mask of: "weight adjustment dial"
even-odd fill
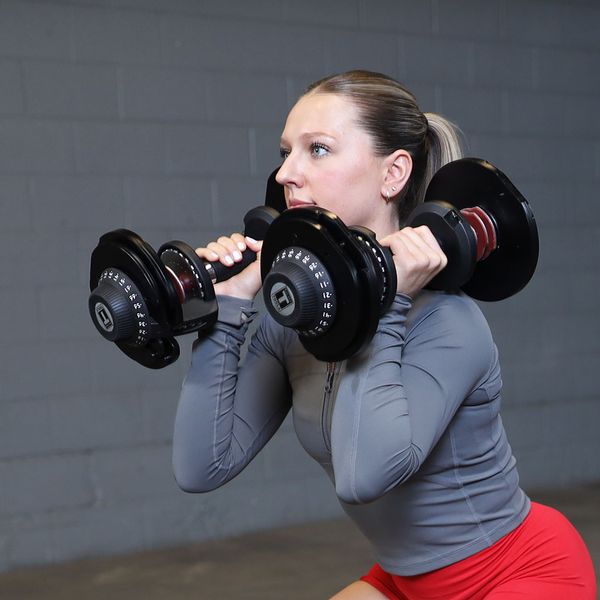
[[[136,345],[144,345],[147,341],[150,324],[148,309],[141,293],[133,281],[125,274],[115,269],[105,269],[98,280],[98,285],[93,291],[89,299],[90,313],[93,317],[93,321],[100,334],[107,339],[114,342],[127,340]]]
[[[301,335],[312,336],[320,335],[329,329],[335,318],[337,307],[336,296],[331,277],[322,262],[311,253],[302,247],[288,247],[279,251],[274,259],[272,268],[266,276],[263,285],[263,292],[267,309],[280,324],[296,329]]]

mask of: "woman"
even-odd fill
[[[303,447],[326,469],[344,509],[371,542],[378,562],[369,573],[334,596],[337,600],[388,598],[498,599],[502,598],[595,599],[595,582],[590,558],[580,536],[558,512],[531,502],[519,486],[515,463],[499,415],[501,379],[497,353],[488,325],[474,302],[463,294],[425,291],[423,286],[446,265],[446,258],[428,228],[401,228],[404,219],[421,200],[431,175],[445,163],[461,156],[455,129],[439,115],[421,113],[412,95],[394,80],[376,73],[355,71],[323,79],[313,84],[290,111],[281,140],[282,165],[276,178],[284,187],[287,207],[318,205],[334,212],[348,225],[368,226],[392,250],[398,277],[397,295],[367,350],[341,363],[321,363],[304,350],[294,331],[276,324],[268,315],[263,318],[241,365],[238,358],[249,321],[255,316],[251,303],[261,284],[257,262],[218,286],[220,319],[212,331],[195,344],[191,368],[184,384],[175,425],[174,468],[178,484],[187,491],[207,491],[222,485],[240,472],[267,442],[292,408],[295,428]],[[260,243],[235,233],[196,251],[201,257],[232,265],[246,247],[259,252]]]

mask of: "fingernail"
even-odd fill
[[[225,256],[223,260],[224,260],[225,264],[230,266],[232,265],[234,261],[233,260],[230,256]]]
[[[237,242],[237,244],[238,248],[242,251],[244,251],[246,248],[245,244],[242,242]]]
[[[238,251],[233,251],[233,255],[234,259],[238,261],[242,259],[242,254]]]
[[[258,243],[256,242],[258,241],[253,238],[249,236],[245,236],[247,240],[251,242],[252,243]]]

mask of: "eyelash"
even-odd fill
[[[326,145],[320,142],[316,141],[315,142],[311,142],[310,147],[311,154],[317,159],[321,158],[325,155],[319,155],[315,154],[315,150],[324,150],[326,153],[330,153],[330,148]],[[280,152],[280,157],[284,160],[288,157],[291,151],[286,148],[280,147],[279,154]]]
[[[311,152],[316,158],[321,158],[324,156],[315,154],[316,149],[324,150],[328,154],[330,150],[329,147],[324,144],[317,141],[314,142],[310,144]]]

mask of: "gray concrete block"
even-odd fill
[[[206,72],[189,69],[175,70],[171,68],[145,67],[139,67],[127,67],[119,69],[119,81],[123,116],[128,119],[153,119],[158,121],[171,120],[202,120],[207,118],[207,100],[208,80]]]
[[[145,443],[147,439],[145,428],[145,414],[143,400],[140,395],[87,393],[71,396],[49,398],[50,414],[47,424],[52,433],[51,445],[48,446],[48,451],[59,452],[87,452],[113,448],[125,448]]]
[[[90,390],[90,357],[86,345],[78,342],[39,342],[35,344],[19,340],[11,344],[10,352],[3,350],[3,359],[0,363],[0,376],[3,400],[15,400],[66,394],[84,394]]]
[[[433,33],[433,10],[431,1],[413,2],[389,0],[380,0],[375,3],[369,0],[359,0],[359,18],[361,27],[368,29],[383,29],[413,34],[417,33],[429,34]]]
[[[3,484],[0,490],[0,514],[3,518],[12,515],[23,515],[61,509],[88,506],[94,502],[94,493],[88,474],[88,458],[84,456],[76,456],[62,455],[0,461],[0,478]]]
[[[11,285],[29,289],[34,281],[36,285],[53,284],[71,284],[77,276],[79,269],[79,262],[82,257],[78,254],[79,246],[77,236],[67,233],[58,236],[55,232],[41,232],[34,235],[29,235],[25,238],[22,232],[10,232],[2,234],[2,246],[5,260],[0,261],[0,281],[11,282]],[[89,254],[85,261],[89,266]]]
[[[575,136],[581,138],[598,138],[600,135],[600,113],[597,109],[598,103],[597,95],[569,95],[564,107],[565,113],[564,117],[565,123],[565,134],[569,136]]]
[[[546,226],[564,226],[572,222],[572,201],[566,197],[571,195],[566,190],[564,186],[555,181],[537,180],[528,179],[517,182],[513,180],[513,183],[528,202],[535,216],[536,221],[540,234],[543,235],[543,231]]]
[[[284,122],[287,112],[286,80],[282,75],[275,76],[244,72],[238,73],[224,73],[220,72],[211,74],[208,78],[208,101],[209,105],[208,114],[210,120],[230,124],[236,123],[253,124],[280,124]]]
[[[2,331],[2,339],[0,343],[0,348],[7,352],[11,344],[15,342],[21,342],[36,343],[40,338],[40,329],[42,325],[38,303],[35,291],[19,286],[15,287],[3,286],[0,291],[2,310],[0,310],[0,331]]]
[[[562,138],[543,138],[535,136],[518,137],[514,136],[506,137],[471,134],[469,140],[473,155],[485,158],[494,164],[519,186],[519,181],[552,181],[561,186],[566,179],[594,180],[595,158],[595,148],[593,142],[582,140],[571,140],[567,142]],[[555,165],[562,165],[560,170],[552,167]]]
[[[36,175],[31,178],[31,196],[34,209],[32,217],[33,228],[38,232],[77,232],[86,231],[91,238],[101,234],[110,229],[115,229],[122,226],[125,214],[123,185],[122,178],[115,176],[98,176],[94,175],[76,176],[52,176]]]
[[[117,9],[93,6],[71,7],[71,40],[73,57],[78,61],[99,61],[124,64],[157,64],[161,63],[160,22],[159,13]]]
[[[568,4],[562,7],[564,12],[564,18],[561,19],[562,31],[561,41],[567,47],[576,47],[596,51],[600,50],[600,42],[598,34],[598,24],[600,21],[600,9],[596,3],[591,2],[587,5],[583,4],[574,5]]]
[[[525,3],[518,0],[510,0],[507,4],[505,19],[505,25],[506,33],[509,38],[527,43],[540,44],[551,46],[558,44],[565,47],[578,48],[598,49],[597,23],[600,18],[598,7],[592,4],[578,3],[574,6],[564,2]]]
[[[568,102],[564,96],[555,94],[542,94],[538,92],[522,92],[514,90],[506,93],[507,129],[507,133],[519,136],[536,135],[542,137],[556,137],[564,135],[566,129],[565,120],[565,109]]]
[[[486,40],[498,38],[501,32],[501,24],[502,4],[497,2],[482,3],[475,0],[448,0],[434,3],[434,22],[437,26],[434,30],[442,35],[451,37],[458,36],[469,39],[485,38]]]
[[[11,56],[37,57],[46,59],[57,58],[70,59],[70,20],[69,15],[70,7],[54,3],[40,3],[20,2],[16,0],[2,2],[0,6],[0,55]]]
[[[243,231],[243,218],[246,212],[252,208],[264,204],[267,179],[267,173],[263,178],[231,178],[220,176],[216,183],[216,192],[213,205],[214,223],[216,228],[227,228],[222,232],[228,234],[234,231]],[[277,167],[277,163],[273,163],[271,170]]]
[[[272,172],[275,167],[281,163],[281,159],[279,151],[281,135],[283,131],[284,124],[278,127],[274,126],[262,126],[253,129],[254,134],[252,140],[252,150],[254,154],[256,166],[255,165],[256,172],[252,175],[260,175],[265,174],[265,177]]]
[[[47,524],[51,517],[29,519],[21,517],[15,517],[0,521],[0,537],[2,545],[2,551],[0,555],[0,572],[32,564],[48,564],[53,562],[55,558],[53,534],[52,530]],[[43,525],[39,522],[43,520]]]
[[[508,39],[529,44],[555,44],[562,36],[562,22],[564,21],[566,8],[563,2],[524,2],[517,0],[508,0],[503,17],[503,25]]]
[[[30,231],[32,224],[32,208],[29,193],[28,176],[1,175],[0,178],[0,231]]]
[[[593,270],[597,267],[597,253],[600,231],[592,225],[587,227],[579,226],[578,231],[578,237],[574,239],[572,230],[562,227],[545,227],[540,238],[540,246],[542,250],[540,254],[540,265],[544,268],[569,270],[574,264],[581,268]]]
[[[456,85],[468,85],[472,78],[471,72],[472,52],[471,44],[459,39],[441,39],[423,36],[424,37],[400,36],[400,76],[407,81],[449,83]]]
[[[17,114],[23,112],[24,108],[23,92],[20,69],[17,61],[1,59],[0,62],[0,114]]]
[[[152,227],[159,223],[168,228],[183,230],[202,230],[210,227],[214,220],[211,207],[211,187],[209,178],[153,177],[128,177],[125,181],[125,188],[126,200],[124,210],[124,225],[136,231],[142,231],[146,227]]]
[[[0,460],[18,457],[23,457],[35,455],[41,455],[53,448],[53,441],[52,430],[49,426],[50,420],[50,407],[48,402],[44,399],[9,401],[4,398],[0,405]]]
[[[416,98],[418,105],[422,112],[428,112],[441,113],[442,111],[440,100],[439,87],[435,82],[415,82],[406,80],[402,82]]]
[[[86,117],[118,117],[118,102],[116,69],[112,66],[92,64],[75,64],[26,61],[23,66],[23,77],[27,111],[35,115],[60,116],[73,118]]]
[[[141,549],[145,549],[143,516],[139,504],[125,506],[105,508],[97,506],[92,510],[86,509],[61,512],[54,518],[51,525],[53,541],[53,562],[62,562],[78,558],[110,554],[126,553]]]
[[[165,133],[162,125],[153,123],[142,124],[106,122],[108,123],[77,123],[74,127],[77,151],[76,156],[77,172],[88,174],[154,174],[166,171]]]
[[[537,86],[540,90],[559,91],[569,94],[579,93],[596,95],[600,93],[600,78],[589,75],[597,72],[600,61],[600,53],[581,50],[573,50],[564,48],[548,48],[538,54],[536,60],[536,80]]]
[[[192,12],[234,19],[249,19],[253,21],[278,20],[282,18],[283,7],[280,0],[254,0],[250,3],[246,2],[228,2],[224,3],[219,0],[204,0],[200,5],[194,0],[180,0],[174,7],[173,3],[167,0],[166,3],[170,9],[184,10],[184,5]],[[143,4],[145,0],[140,0]]]
[[[502,97],[500,90],[488,89],[473,89],[442,85],[439,88],[439,111],[453,122],[457,123],[462,130],[466,132],[472,131],[483,132],[501,132],[504,128]]]
[[[13,118],[9,119],[0,119],[0,173],[22,174],[27,173],[72,173],[74,169],[74,152],[71,128],[69,124],[39,120]]]
[[[400,75],[398,41],[397,37],[394,33],[347,30],[330,32],[325,41],[325,59],[324,64],[327,72],[332,73],[360,68],[384,73],[397,78]]]
[[[531,47],[523,45],[508,45],[504,43],[490,43],[476,42],[472,48],[473,73],[472,82],[473,86],[493,87],[505,89],[515,89],[530,90],[534,88],[534,76],[535,72],[534,51]]]
[[[210,175],[217,174],[248,175],[250,171],[248,130],[242,126],[191,125],[169,125],[165,129],[167,148],[167,156],[168,172],[176,174]]]
[[[312,27],[291,25],[284,28],[278,23],[255,23],[250,29],[245,22],[212,20],[188,17],[165,15],[161,20],[164,49],[164,59],[167,64],[174,66],[189,66],[228,70],[235,66],[235,70],[251,70],[260,73],[304,73],[317,71],[322,68],[324,44],[322,32]],[[230,44],[231,40],[235,40],[235,44]]]
[[[154,392],[150,389],[140,394],[141,412],[143,419],[144,440],[151,444],[171,444],[173,437],[175,415],[181,388],[174,385],[172,390]],[[188,367],[188,361],[182,355],[178,362],[180,370],[186,371]],[[186,345],[188,338],[179,338],[180,344]],[[184,378],[184,373],[175,378],[182,382]],[[133,398],[135,404],[137,399]]]
[[[159,446],[144,446],[124,448],[111,450],[95,450],[90,457],[90,476],[93,481],[95,493],[98,502],[103,506],[130,505],[134,503],[144,503],[145,499],[173,495],[176,489],[171,466],[171,449],[169,444]]]
[[[359,0],[352,0],[348,1],[340,0],[328,0],[325,2],[318,0],[306,0],[301,3],[296,2],[293,0],[283,0],[282,7],[284,20],[295,24],[299,23],[315,25],[319,27],[328,26],[354,28],[358,26],[359,20]]]

